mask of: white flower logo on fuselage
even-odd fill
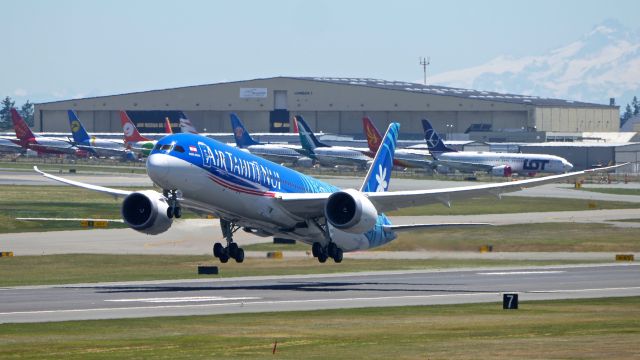
[[[385,180],[386,176],[386,169],[381,166],[383,165],[379,165],[378,172],[375,177],[378,184],[376,190],[376,192],[382,192],[386,191],[387,185],[387,181]]]

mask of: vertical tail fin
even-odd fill
[[[166,134],[173,134],[173,129],[172,131],[171,123],[169,117],[166,117],[165,120],[164,129]]]
[[[121,123],[123,128],[124,138],[125,145],[133,142],[146,141],[150,141],[150,139],[142,136],[138,131],[135,125],[131,120],[125,111],[120,111]]]
[[[190,119],[188,119],[184,113],[182,113],[179,120],[180,122],[181,133],[187,133],[198,134],[198,132],[191,122]]]
[[[298,125],[296,120],[294,116],[293,123],[293,133],[294,133],[298,134],[299,132]]]
[[[13,124],[16,135],[17,138],[23,142],[35,138],[35,136],[24,120],[20,115],[15,108],[11,108],[10,110]]]
[[[442,139],[434,129],[428,120],[422,118],[422,123],[424,132],[425,140],[427,144],[429,150],[432,155],[447,152],[455,152],[456,150],[450,148],[445,145]]]
[[[88,133],[79,119],[76,113],[72,110],[68,110],[68,117],[71,131],[74,142],[79,143],[84,143],[90,141],[90,137]]]
[[[312,153],[315,148],[322,147],[327,147],[329,146],[319,141],[311,130],[308,125],[300,115],[296,115],[294,118],[297,123],[301,144],[304,149],[311,153]]]
[[[400,123],[391,123],[388,128],[385,134],[381,144],[370,167],[360,190],[362,192],[384,192],[388,190],[393,164]]]
[[[249,133],[245,128],[241,121],[235,113],[230,114],[231,125],[235,140],[238,148],[245,148],[251,145],[256,145],[261,143],[256,141],[251,137]]]
[[[363,122],[363,127],[367,140],[368,146],[370,151],[375,154],[380,146],[382,141],[382,138],[378,130],[370,119],[370,118],[365,116],[362,120]]]

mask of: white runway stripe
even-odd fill
[[[481,275],[518,275],[537,274],[550,274],[563,273],[566,271],[509,271],[507,272],[481,272],[476,274]]]
[[[193,302],[225,301],[251,300],[260,299],[259,297],[230,297],[208,296],[198,296],[194,297],[179,297],[157,298],[145,298],[123,299],[108,299],[103,301],[112,302],[134,302],[157,303],[170,303]]]

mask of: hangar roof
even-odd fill
[[[398,81],[390,81],[378,79],[366,78],[321,77],[295,77],[295,79],[316,81],[336,84],[361,86],[418,93],[459,97],[464,98],[523,104],[528,104],[540,106],[560,106],[583,107],[611,107],[608,105],[590,103],[568,100],[557,99],[526,95],[507,94],[488,91],[475,90],[432,85],[427,85]]]
[[[278,77],[263,78],[208,84],[194,85],[181,87],[162,89],[158,89],[120,94],[73,99],[78,100],[145,93],[188,88],[204,87],[234,83],[241,83],[249,81],[279,79],[288,79],[319,82],[341,85],[359,86],[389,90],[436,95],[457,97],[474,100],[481,100],[539,106],[564,107],[607,108],[612,107],[608,105],[550,98],[546,98],[535,96],[510,94],[487,91],[457,88],[433,85],[426,85],[415,83],[367,78],[323,77],[296,77],[282,76]],[[38,103],[38,105],[45,104],[49,104],[73,100],[71,99],[66,99],[47,102]]]

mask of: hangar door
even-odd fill
[[[287,103],[287,90],[274,90],[274,110],[270,112],[270,132],[281,133],[288,133],[290,125],[289,118],[290,114],[289,113]]]

